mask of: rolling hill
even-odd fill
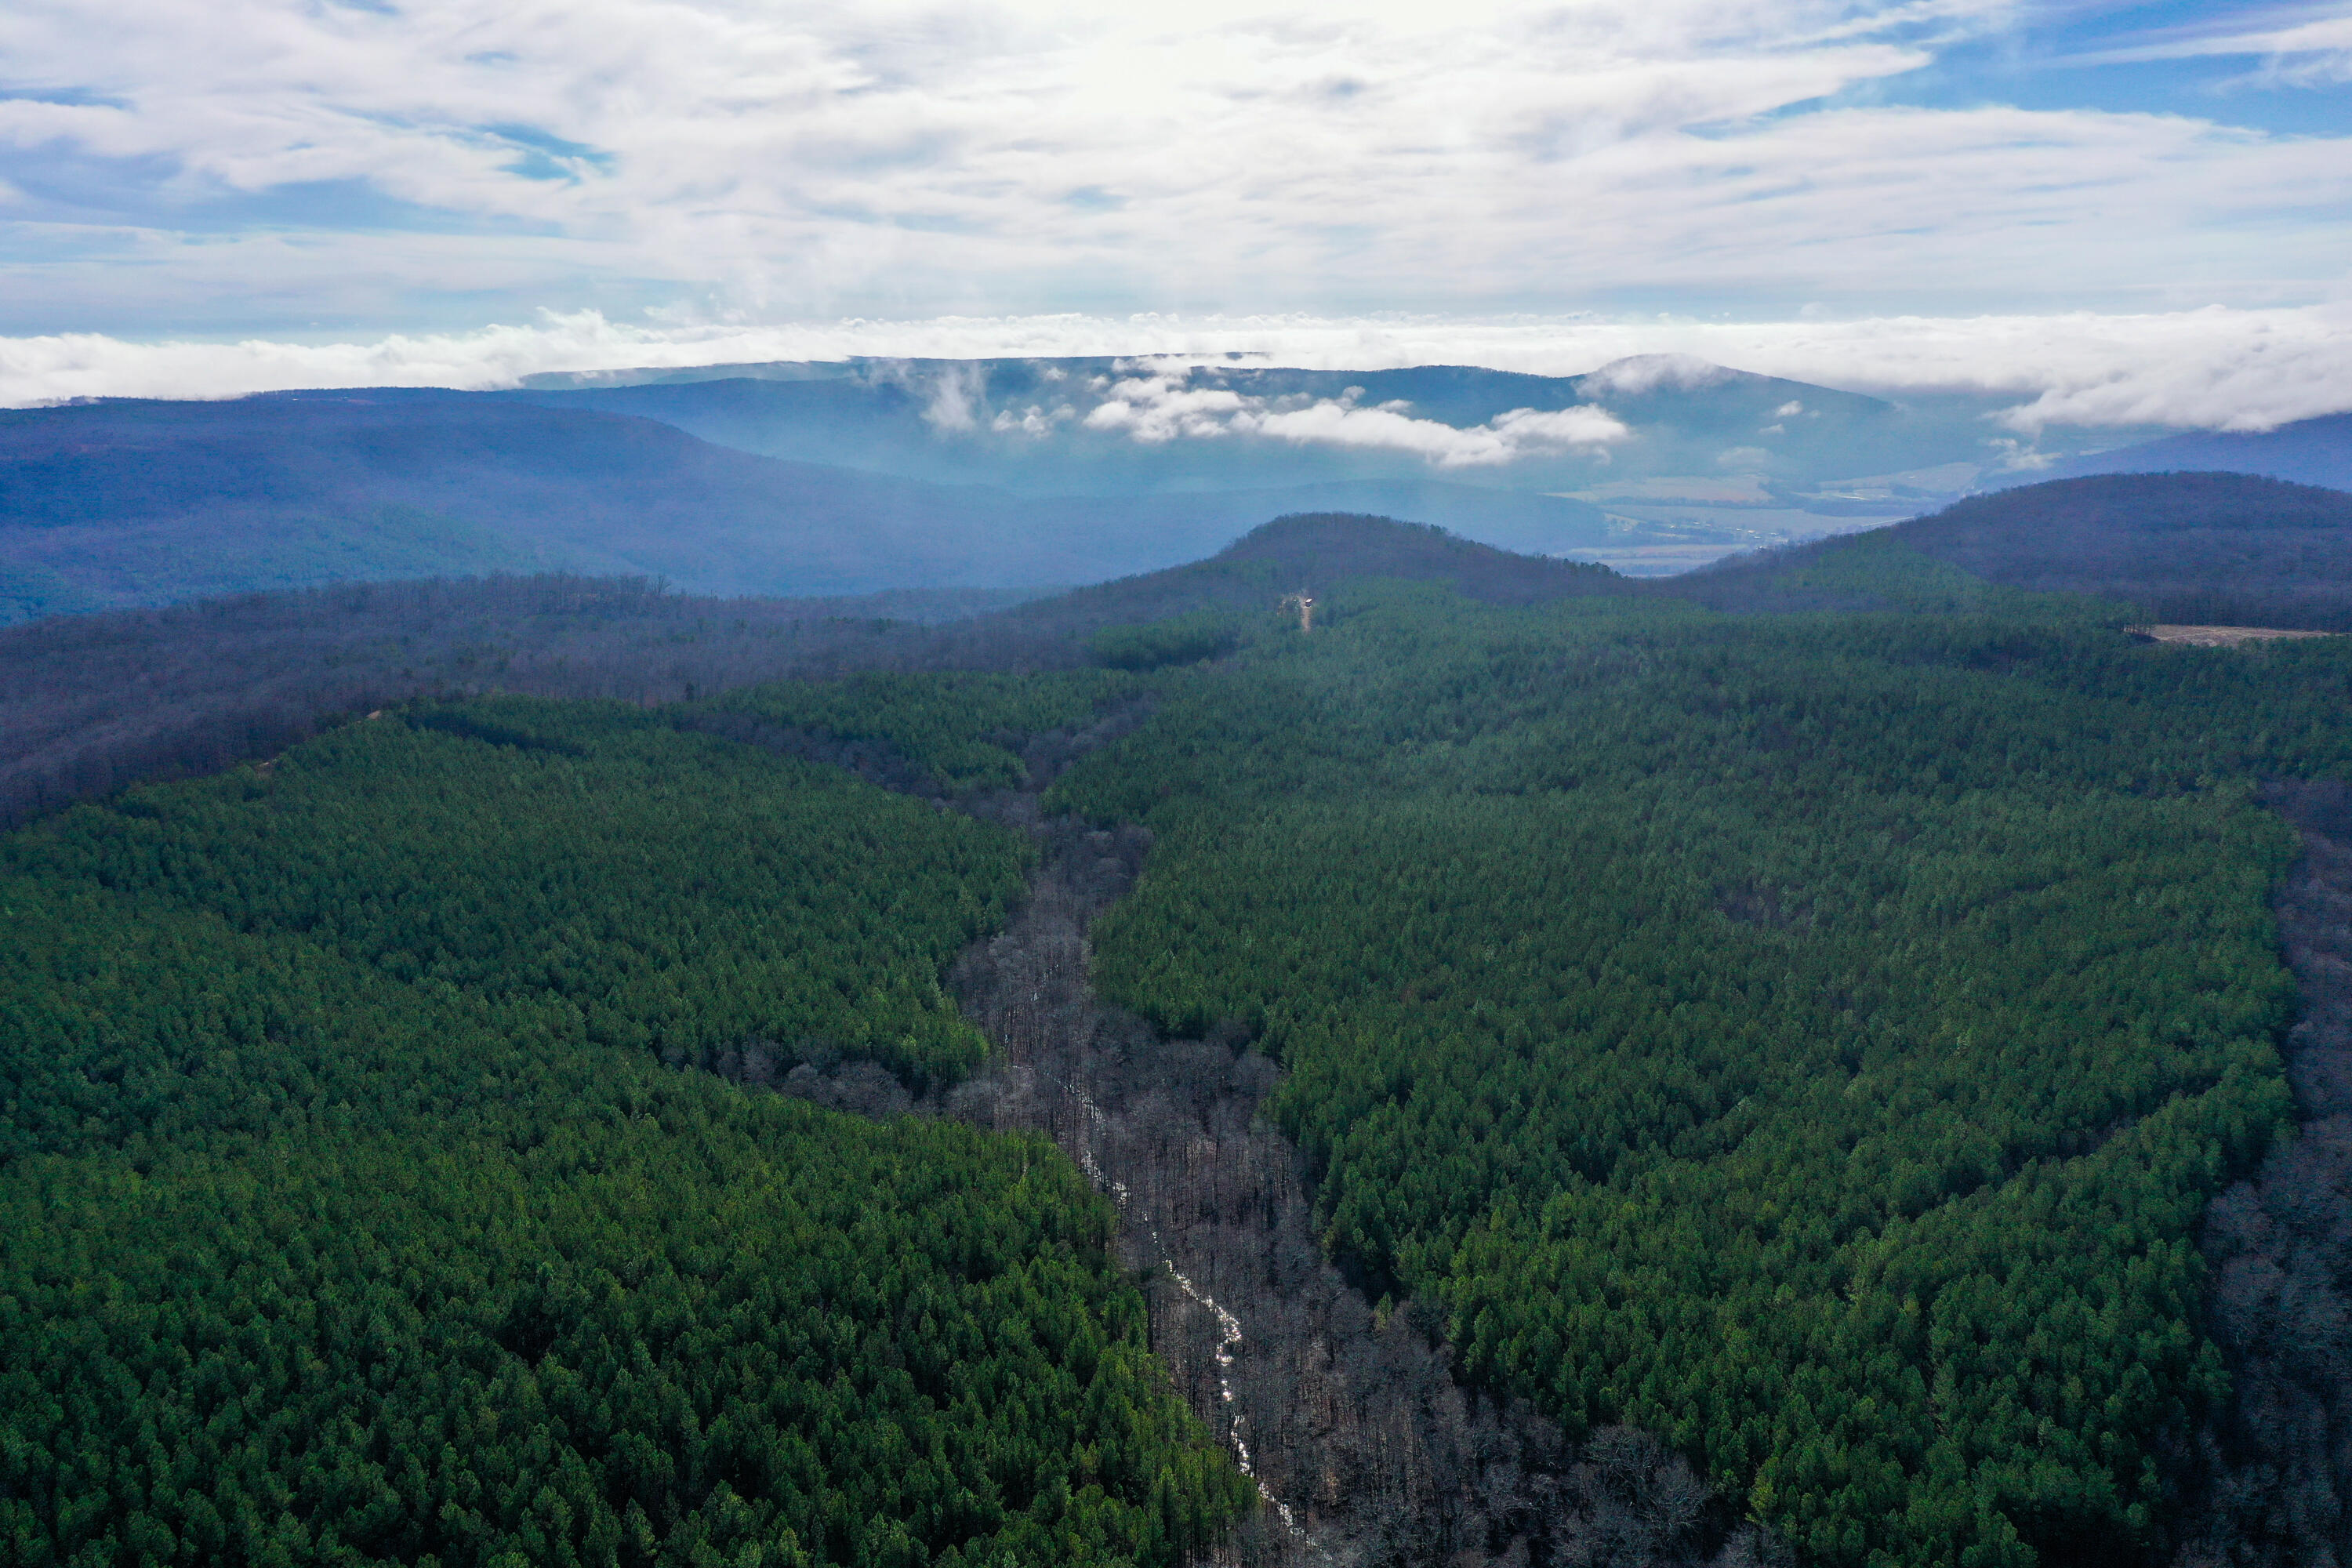
[[[1958,582],[2025,591],[2087,594],[2130,604],[2157,621],[2352,630],[2352,494],[2234,472],[2106,475],[2062,479],[1972,497],[1937,513],[1858,535],[1743,559],[1678,581],[1674,591],[1721,607],[1836,607],[1885,599],[1876,574],[1894,551],[1906,552],[1967,575]]]

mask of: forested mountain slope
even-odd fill
[[[2157,622],[2267,626],[2330,630],[2352,630],[2352,494],[2240,473],[2157,473],[2063,479],[1976,496],[1935,514],[1871,532],[1729,562],[1660,586],[1666,591],[1724,608],[1926,607],[1924,591],[1938,605],[1990,604],[1979,584],[2092,595],[2128,604]],[[1928,589],[1916,572],[1894,563],[1906,552],[1964,573]]]
[[[639,702],[674,700],[782,675],[1007,660],[1071,661],[1050,629],[1009,636],[1002,626],[968,620],[988,595],[890,595],[845,600],[730,600],[677,595],[645,579],[545,576],[376,584],[236,596],[184,605],[55,617],[0,629],[0,826],[136,783],[209,772],[277,752],[338,721],[413,699],[493,690]]]
[[[502,691],[671,702],[782,676],[823,677],[852,669],[959,668],[1029,671],[1092,662],[1089,637],[1103,627],[1192,613],[1263,616],[1280,595],[1373,572],[1457,583],[1476,595],[1526,597],[1633,591],[1605,568],[1520,556],[1389,520],[1322,518],[1263,527],[1212,560],[1100,585],[1008,614],[975,615],[1016,595],[901,594],[845,600],[723,599],[677,595],[644,580],[542,575],[470,582],[368,584],[241,596],[182,606],[51,618],[0,630],[0,824],[137,782],[208,772],[280,750],[332,721],[424,696]]]
[[[946,957],[1001,917],[1028,849],[1019,837],[618,706],[505,700],[368,721],[223,778],[143,790],[0,840],[0,1088],[8,1110],[0,1173],[0,1536],[11,1563],[215,1564],[374,1560],[454,1563],[1170,1563],[1197,1553],[1251,1496],[1149,1356],[1139,1296],[1107,1255],[1112,1213],[1051,1145],[920,1121],[873,1125],[665,1066],[717,1060],[753,1085],[807,1058],[865,1057],[919,1082],[964,1071],[982,1045],[938,987]]]
[[[1443,1301],[1469,1375],[1532,1398],[1574,1428],[1626,1419],[1666,1435],[1816,1563],[2137,1563],[2159,1555],[2177,1520],[2177,1461],[2225,1380],[2200,1328],[2196,1229],[2203,1205],[2280,1134],[2290,1108],[2275,1044],[2293,1010],[2265,901],[2294,840],[2252,796],[2254,776],[2352,763],[2340,644],[2212,658],[2131,646],[2100,617],[1744,620],[1598,599],[1510,611],[1369,587],[1336,594],[1329,627],[1177,681],[1147,727],[1073,769],[1058,797],[1099,820],[1139,818],[1159,837],[1142,883],[1096,933],[1103,986],[1177,1032],[1248,1033],[1288,1069],[1275,1106],[1318,1172],[1327,1244],[1368,1288]]]
[[[1625,1423],[1654,1432],[1809,1564],[2147,1563],[2197,1534],[2199,1440],[2231,1398],[2196,1242],[2206,1205],[2291,1137],[2295,1107],[2278,1053],[2295,1006],[2267,902],[2295,847],[2256,784],[2352,770],[2352,655],[2337,638],[2230,652],[2134,645],[2120,605],[1986,582],[1885,535],[1800,563],[1777,603],[1843,595],[1866,614],[1725,615],[1595,569],[1513,556],[1410,525],[1328,516],[1284,520],[1211,560],[945,626],[845,622],[555,582],[388,593],[389,616],[324,595],[80,623],[122,638],[117,681],[248,613],[286,616],[247,668],[331,648],[366,683],[410,683],[275,762],[53,814],[0,844],[0,901],[24,936],[0,961],[9,1103],[5,1520],[53,1561],[255,1561],[341,1544],[402,1559],[648,1562],[783,1539],[819,1562],[1173,1561],[1248,1501],[1144,1357],[1132,1296],[1102,1251],[1111,1217],[1058,1155],[912,1121],[868,1129],[675,1069],[708,1066],[753,1088],[803,1062],[938,1084],[970,1069],[981,1042],[938,986],[942,964],[1017,898],[1028,840],[775,753],[844,760],[942,800],[1022,781],[1035,735],[1115,715],[1045,800],[1152,846],[1139,881],[1092,932],[1098,985],[1198,1052],[1255,1046],[1284,1069],[1267,1104],[1313,1175],[1320,1243],[1392,1322],[1440,1322],[1472,1385],[1523,1398],[1574,1435]],[[635,679],[624,703],[430,700],[430,689]],[[0,642],[65,668],[104,653],[35,626]],[[1311,633],[1277,602],[1303,589],[1318,601]]]

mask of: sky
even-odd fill
[[[280,384],[500,384],[536,370],[882,353],[1250,353],[1338,368],[1442,361],[1576,374],[1627,353],[1674,352],[1863,390],[1938,385],[2015,393],[2029,420],[2252,426],[2352,407],[2352,0],[2295,5],[1969,0],[1592,0],[1572,5],[1292,5],[1203,0],[1180,6],[643,0],[12,0],[0,9],[0,404],[107,393],[214,396]]]

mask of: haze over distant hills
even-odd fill
[[[641,414],[747,451],[1026,491],[1147,493],[1358,479],[1406,482],[1436,477],[1477,489],[1575,496],[1609,513],[1610,538],[1579,552],[1642,575],[1683,569],[1729,550],[1848,530],[1920,512],[1999,479],[2014,466],[2132,438],[2135,431],[2046,430],[2037,449],[1992,419],[2009,399],[1954,393],[1894,401],[1738,371],[1684,355],[1649,354],[1619,361],[1580,376],[1543,376],[1443,364],[1389,371],[1318,371],[1129,359],[998,360],[856,360],[537,376],[513,395]],[[1475,514],[1429,515],[1377,497],[1345,502],[1445,524],[1516,549],[1548,549],[1535,538],[1485,531]]]
[[[1425,477],[1433,465],[1488,488],[1565,491],[1612,479],[1743,472],[1797,486],[1870,471],[1994,458],[1972,405],[1915,407],[1664,354],[1622,361],[1583,376],[1554,377],[1446,365],[1370,372],[1200,366],[1121,360],[902,361],[721,368],[691,380],[543,376],[511,397],[645,415],[724,444],[782,458],[839,463],[950,482],[985,482],[1035,493],[1208,489],[1348,479]],[[1583,422],[1550,417],[1582,410]]]
[[[280,394],[217,403],[106,401],[0,414],[0,619],[336,581],[545,570],[653,574],[698,593],[804,595],[940,587],[1027,587],[1100,580],[1200,557],[1276,514],[1345,510],[1406,517],[1517,552],[1605,561],[1639,575],[1680,569],[1734,549],[1868,525],[1958,495],[2000,450],[1974,406],[1913,407],[1661,355],[1571,378],[1451,367],[1354,374],[1099,360],[858,362],[563,378],[501,395],[420,390]]]
[[[2224,471],[2251,474],[2339,489],[2352,489],[2352,414],[2340,414],[2295,422],[2263,432],[2195,431],[2068,459],[2051,468],[2048,477],[2071,477],[2096,473]]]
[[[1028,589],[1104,580],[1201,558],[1275,515],[1365,512],[1429,523],[1508,551],[1600,562],[1638,577],[1681,571],[1739,551],[1873,528],[2018,479],[2019,444],[1988,419],[1990,398],[1894,402],[1654,354],[1561,378],[1446,365],[1359,374],[1122,360],[859,361],[544,377],[507,394],[407,389],[279,394],[215,403],[110,401],[0,413],[0,619],[331,582],[547,570],[657,576],[697,594],[812,595],[942,588]],[[2058,472],[2205,466],[2352,483],[2351,416],[2250,436],[2184,435],[2064,459]]]
[[[1605,542],[1608,528],[1596,509],[1570,499],[1471,489],[1434,480],[1349,481],[1190,495],[1035,497],[763,457],[702,441],[667,425],[623,414],[447,395],[82,405],[0,416],[0,619],[331,582],[553,570],[657,576],[695,593],[808,595],[939,587],[1009,587],[1103,580],[1206,554],[1265,518],[1300,510],[1400,510],[1552,551]]]

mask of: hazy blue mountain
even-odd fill
[[[2100,473],[2188,471],[2222,471],[2252,474],[2305,484],[2352,490],[2352,414],[2339,414],[2289,424],[2270,431],[2251,433],[2192,432],[2074,458],[2054,467],[2051,473],[2065,477]]]
[[[1012,587],[1099,581],[1202,557],[1273,516],[1305,510],[1395,510],[1555,554],[1606,541],[1602,516],[1581,502],[1412,480],[1142,496],[1031,496],[771,458],[712,444],[651,418],[448,392],[261,397],[215,403],[108,402],[0,414],[0,620],[327,582],[548,570],[656,575],[694,593],[804,595],[940,587]]]
[[[1628,428],[1623,439],[1583,446],[1530,444],[1507,462],[1456,463],[1441,470],[1448,480],[1539,493],[1652,476],[1754,473],[1796,489],[1843,479],[1961,463],[1981,468],[2000,461],[2001,435],[1983,418],[1998,400],[1951,396],[1901,404],[1668,356],[1643,356],[1579,377],[1549,377],[1451,365],[1359,373],[1239,366],[1183,368],[1118,360],[875,361],[541,378],[511,396],[554,405],[591,407],[660,419],[713,441],[789,459],[824,461],[951,482],[982,482],[1037,492],[1234,489],[1350,479],[1431,478],[1433,457],[1405,443],[1379,445],[1369,429],[1316,441],[1255,429],[1260,417],[1309,408],[1384,410],[1465,432],[1523,412],[1602,409]],[[1185,408],[1159,426],[1104,414],[1117,401],[1144,414]]]
[[[1948,393],[1889,400],[1728,369],[1684,356],[1650,355],[1566,378],[1451,365],[1352,373],[1108,359],[794,363],[537,377],[509,396],[558,406],[593,407],[664,420],[715,442],[784,458],[1034,494],[1137,495],[1377,483],[1580,500],[1601,507],[1608,531],[1598,543],[1559,543],[1549,524],[1524,532],[1492,502],[1441,491],[1334,496],[1318,504],[1440,521],[1473,537],[1530,551],[1571,550],[1635,575],[1668,574],[1742,550],[1803,541],[1928,511],[2049,459],[2158,431],[2045,430],[2037,448],[1992,417],[2013,398]]]
[[[1204,557],[1271,517],[1312,511],[1391,515],[1517,552],[1599,560],[1637,575],[1675,572],[1730,552],[1840,532],[1935,508],[1978,486],[2003,454],[1982,397],[1889,402],[1668,356],[1647,356],[1568,378],[1444,366],[1352,373],[1109,360],[865,361],[545,378],[509,394],[425,389],[294,393],[214,403],[112,401],[0,414],[0,619],[340,581],[545,570],[652,574],[699,593],[808,595],[943,587],[1013,587],[1101,581]]]
[[[261,398],[219,403],[103,403],[0,415],[0,563],[21,584],[66,584],[85,601],[152,604],[208,593],[358,579],[525,569],[652,574],[709,591],[852,593],[887,587],[1008,582],[1037,569],[1028,561],[990,562],[993,540],[1023,538],[1009,499],[770,460],[713,446],[652,421],[466,399]]]

